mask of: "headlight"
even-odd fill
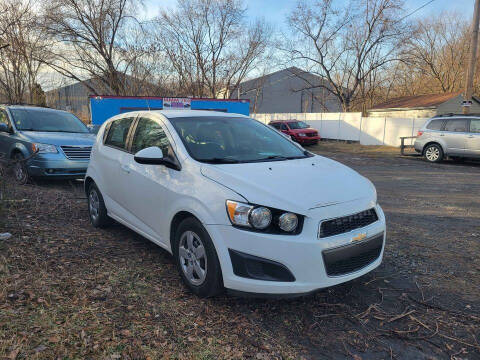
[[[255,228],[260,229],[264,229],[268,227],[271,223],[272,217],[271,211],[267,208],[263,207],[257,207],[250,211],[249,220],[251,225]]]
[[[304,133],[299,133],[298,135],[301,137],[305,137],[307,135]]]
[[[227,203],[227,210],[229,217],[231,221],[234,225],[242,226],[251,227],[249,220],[249,214],[253,207],[251,205],[233,201],[227,200],[226,205]]]
[[[291,232],[295,230],[298,224],[298,216],[292,213],[284,213],[279,217],[279,221],[278,224],[280,228],[281,229],[287,232]]]
[[[274,234],[280,234],[289,235],[298,234],[301,230],[303,223],[303,216],[277,209],[261,206],[248,204],[230,200],[226,200],[226,204],[228,216],[231,222],[234,226],[238,226],[250,228],[256,230]]]
[[[36,152],[40,153],[58,153],[56,146],[48,144],[34,143],[32,143],[32,150],[35,154]]]

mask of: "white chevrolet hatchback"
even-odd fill
[[[91,223],[97,227],[103,227],[113,218],[172,253],[182,279],[192,292],[202,297],[216,295],[225,288],[240,293],[299,295],[354,279],[374,269],[381,264],[385,240],[385,217],[377,201],[376,191],[371,182],[351,169],[335,161],[310,153],[268,126],[246,116],[206,111],[152,111],[125,113],[109,119],[100,129],[93,149],[85,180]]]

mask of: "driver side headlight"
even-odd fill
[[[298,234],[301,230],[303,222],[303,216],[288,212],[276,209],[229,200],[227,200],[226,205],[228,216],[233,226],[249,228],[256,231],[278,234]]]
[[[32,143],[32,151],[35,153],[58,153],[58,151],[55,145],[46,144],[36,143]]]

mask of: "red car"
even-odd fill
[[[268,124],[274,128],[291,137],[291,139],[301,144],[306,144],[304,145],[313,144],[317,144],[321,138],[319,135],[317,130],[310,127],[309,125],[302,121],[292,120],[286,121],[273,121]]]

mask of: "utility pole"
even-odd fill
[[[473,88],[473,82],[476,64],[477,56],[478,37],[479,31],[480,9],[480,0],[475,0],[473,20],[472,29],[471,50],[469,63],[467,73],[466,81],[465,98],[462,104],[463,114],[469,114],[472,102]]]

